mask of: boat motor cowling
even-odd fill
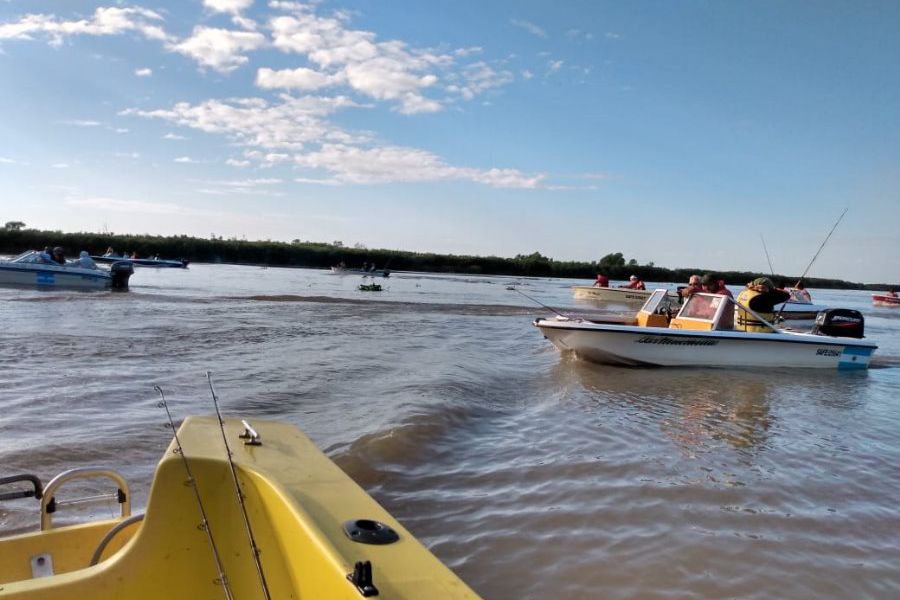
[[[130,276],[134,273],[134,267],[130,262],[120,261],[112,264],[110,270],[112,279],[111,286],[113,289],[124,290],[128,289],[128,284]]]
[[[864,337],[864,317],[859,311],[850,309],[837,308],[824,310],[818,313],[816,319],[815,324],[811,332],[814,334],[825,335],[835,337],[844,337],[860,339]]]

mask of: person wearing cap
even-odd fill
[[[608,277],[601,273],[602,274],[597,274],[596,279],[592,287],[600,287],[605,288],[609,287],[609,281]]]
[[[639,279],[636,275],[631,275],[629,279],[629,283],[621,287],[630,289],[641,290],[645,290],[646,288],[643,281]]]
[[[738,295],[736,313],[736,330],[749,332],[764,333],[770,332],[773,330],[742,307],[748,308],[770,323],[774,320],[774,306],[790,299],[790,294],[784,290],[776,288],[772,280],[766,277],[760,277],[747,284],[744,290]]]

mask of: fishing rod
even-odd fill
[[[228,462],[234,486],[236,492],[240,507],[246,532],[248,536],[254,561],[261,585],[265,600],[270,600],[270,595],[266,580],[259,557],[260,552],[256,543],[244,501],[244,495],[241,490],[232,456],[233,456],[228,443],[223,421],[218,403],[218,398],[215,391],[212,380],[211,374],[208,370],[206,374],[218,422],[226,452]]]
[[[812,259],[794,286],[795,288],[799,286],[814,263],[822,250],[841,221],[849,209],[845,208],[814,255]],[[783,303],[780,310],[776,316],[776,320],[781,317],[787,303]]]
[[[571,319],[571,317],[559,311],[554,308],[543,303],[519,290],[518,288],[514,287],[509,288],[515,291],[544,308],[545,308],[566,319]]]
[[[849,209],[845,208],[835,223],[815,254],[810,262],[797,282],[798,284],[802,282],[809,270],[830,238],[833,233]]]
[[[213,554],[218,574],[216,582],[222,585],[227,600],[233,600],[233,598],[218,549],[214,539],[204,507],[199,492],[196,481],[184,452],[163,391],[159,386],[155,384],[154,389],[159,395],[161,399],[156,406],[165,409],[168,421],[167,426],[172,429],[176,446],[175,452],[180,456],[188,476],[188,484],[193,490],[199,509],[201,517],[200,529],[206,532]]]
[[[775,277],[773,265],[772,265],[763,235],[760,232],[760,236],[770,270],[770,274],[771,274],[773,278]]]

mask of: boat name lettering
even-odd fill
[[[816,353],[817,356],[840,357],[841,353],[840,351],[834,349],[824,348],[819,348]]]
[[[644,336],[635,340],[636,343],[649,344],[677,345],[682,346],[710,346],[717,345],[720,341],[713,339],[699,339],[695,338],[691,339],[682,339],[671,337]]]

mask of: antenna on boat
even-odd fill
[[[235,490],[240,507],[246,532],[248,536],[251,548],[251,551],[262,588],[264,599],[270,600],[270,596],[266,580],[259,557],[260,552],[254,536],[244,501],[244,495],[241,490],[227,437],[225,431],[224,424],[218,404],[218,398],[214,388],[211,374],[208,370],[206,374],[218,422],[226,452],[228,462]]]
[[[543,303],[519,290],[517,287],[512,287],[508,289],[511,289],[517,292],[532,301],[544,308],[548,309],[558,315],[567,319],[571,319],[571,317],[559,311],[554,308]]]
[[[224,571],[223,564],[211,531],[206,513],[199,492],[196,481],[184,452],[163,391],[159,386],[155,384],[154,389],[161,396],[157,406],[164,409],[168,418],[167,426],[172,429],[176,446],[175,452],[180,455],[181,459],[188,476],[188,484],[192,488],[197,502],[201,517],[200,529],[206,532],[209,543],[213,553],[218,574],[216,582],[222,585],[227,600],[234,600]]]

